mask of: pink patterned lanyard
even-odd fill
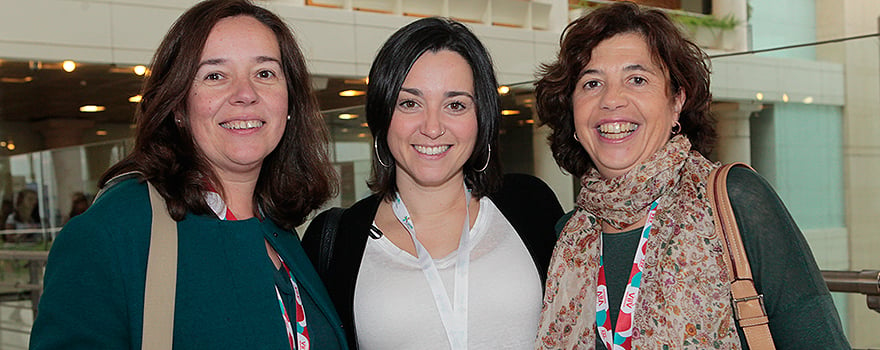
[[[298,288],[293,276],[289,268],[278,254],[279,260],[290,278],[294,291],[296,303],[296,333],[294,333],[291,320],[284,304],[277,286],[275,287],[276,293],[285,323],[287,333],[289,340],[290,346],[292,350],[308,350],[310,346],[309,338],[304,310]]]
[[[294,290],[296,305],[296,333],[294,333],[293,327],[279,290],[276,284],[275,288],[276,294],[285,324],[287,334],[291,350],[308,350],[310,346],[306,320],[303,305],[297,285],[291,271],[279,254],[275,253],[289,277]],[[213,197],[213,203],[217,204],[219,208],[213,208],[221,220],[226,220],[233,221],[237,220],[231,210],[223,204],[218,193],[213,191],[208,191],[205,195],[207,201],[210,203],[209,196]],[[223,217],[218,213],[224,213]]]
[[[597,288],[596,322],[599,334],[608,350],[631,350],[631,339],[633,331],[632,317],[639,294],[640,287],[646,252],[646,243],[648,239],[658,204],[658,199],[651,204],[634,259],[630,277],[623,297],[614,332],[611,331],[612,327],[609,312],[609,306],[604,268],[604,249],[600,261]],[[600,239],[600,249],[603,249],[602,244]]]

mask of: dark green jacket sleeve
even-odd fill
[[[44,289],[31,335],[30,349],[129,349],[140,343],[140,339],[134,340],[128,329],[131,322],[125,294],[129,292],[121,276],[127,275],[121,272],[120,260],[112,256],[117,250],[108,248],[114,243],[113,237],[97,221],[89,220],[89,215],[72,219],[58,235],[49,255],[44,281]]]
[[[805,238],[780,199],[764,178],[749,169],[737,167],[731,170],[728,177],[728,190],[758,292],[763,294],[771,332],[777,349],[850,349],[830,294]]]

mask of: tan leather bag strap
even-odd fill
[[[725,259],[731,281],[731,292],[733,303],[734,315],[743,331],[749,348],[755,350],[775,349],[769,327],[769,322],[763,302],[763,295],[757,293],[745,249],[743,245],[728,194],[726,182],[729,171],[735,166],[751,167],[744,163],[738,162],[725,165],[712,171],[710,175],[707,188],[708,198],[715,213],[714,217],[716,232],[720,232],[724,243]]]
[[[152,185],[147,181],[152,209],[152,226],[147,267],[144,300],[142,350],[167,350],[172,349],[173,339],[178,244],[177,239],[177,223],[170,217],[164,200]]]

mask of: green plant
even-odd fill
[[[671,18],[684,25],[690,27],[700,27],[717,28],[723,30],[730,30],[736,27],[740,22],[735,16],[730,15],[720,18],[710,15],[698,15],[700,16],[685,14],[674,14]]]

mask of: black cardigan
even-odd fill
[[[504,177],[502,190],[488,195],[493,202],[518,233],[533,259],[543,285],[546,281],[546,274],[556,239],[554,224],[564,213],[554,193],[544,182],[535,177],[522,174],[509,174]],[[357,202],[341,215],[331,259],[327,271],[320,275],[339,314],[351,348],[357,349],[353,307],[356,280],[365,249],[371,226],[382,198],[375,194]],[[326,211],[317,216],[310,224],[302,240],[303,247],[314,265],[319,266],[319,258],[320,244],[327,215]]]

